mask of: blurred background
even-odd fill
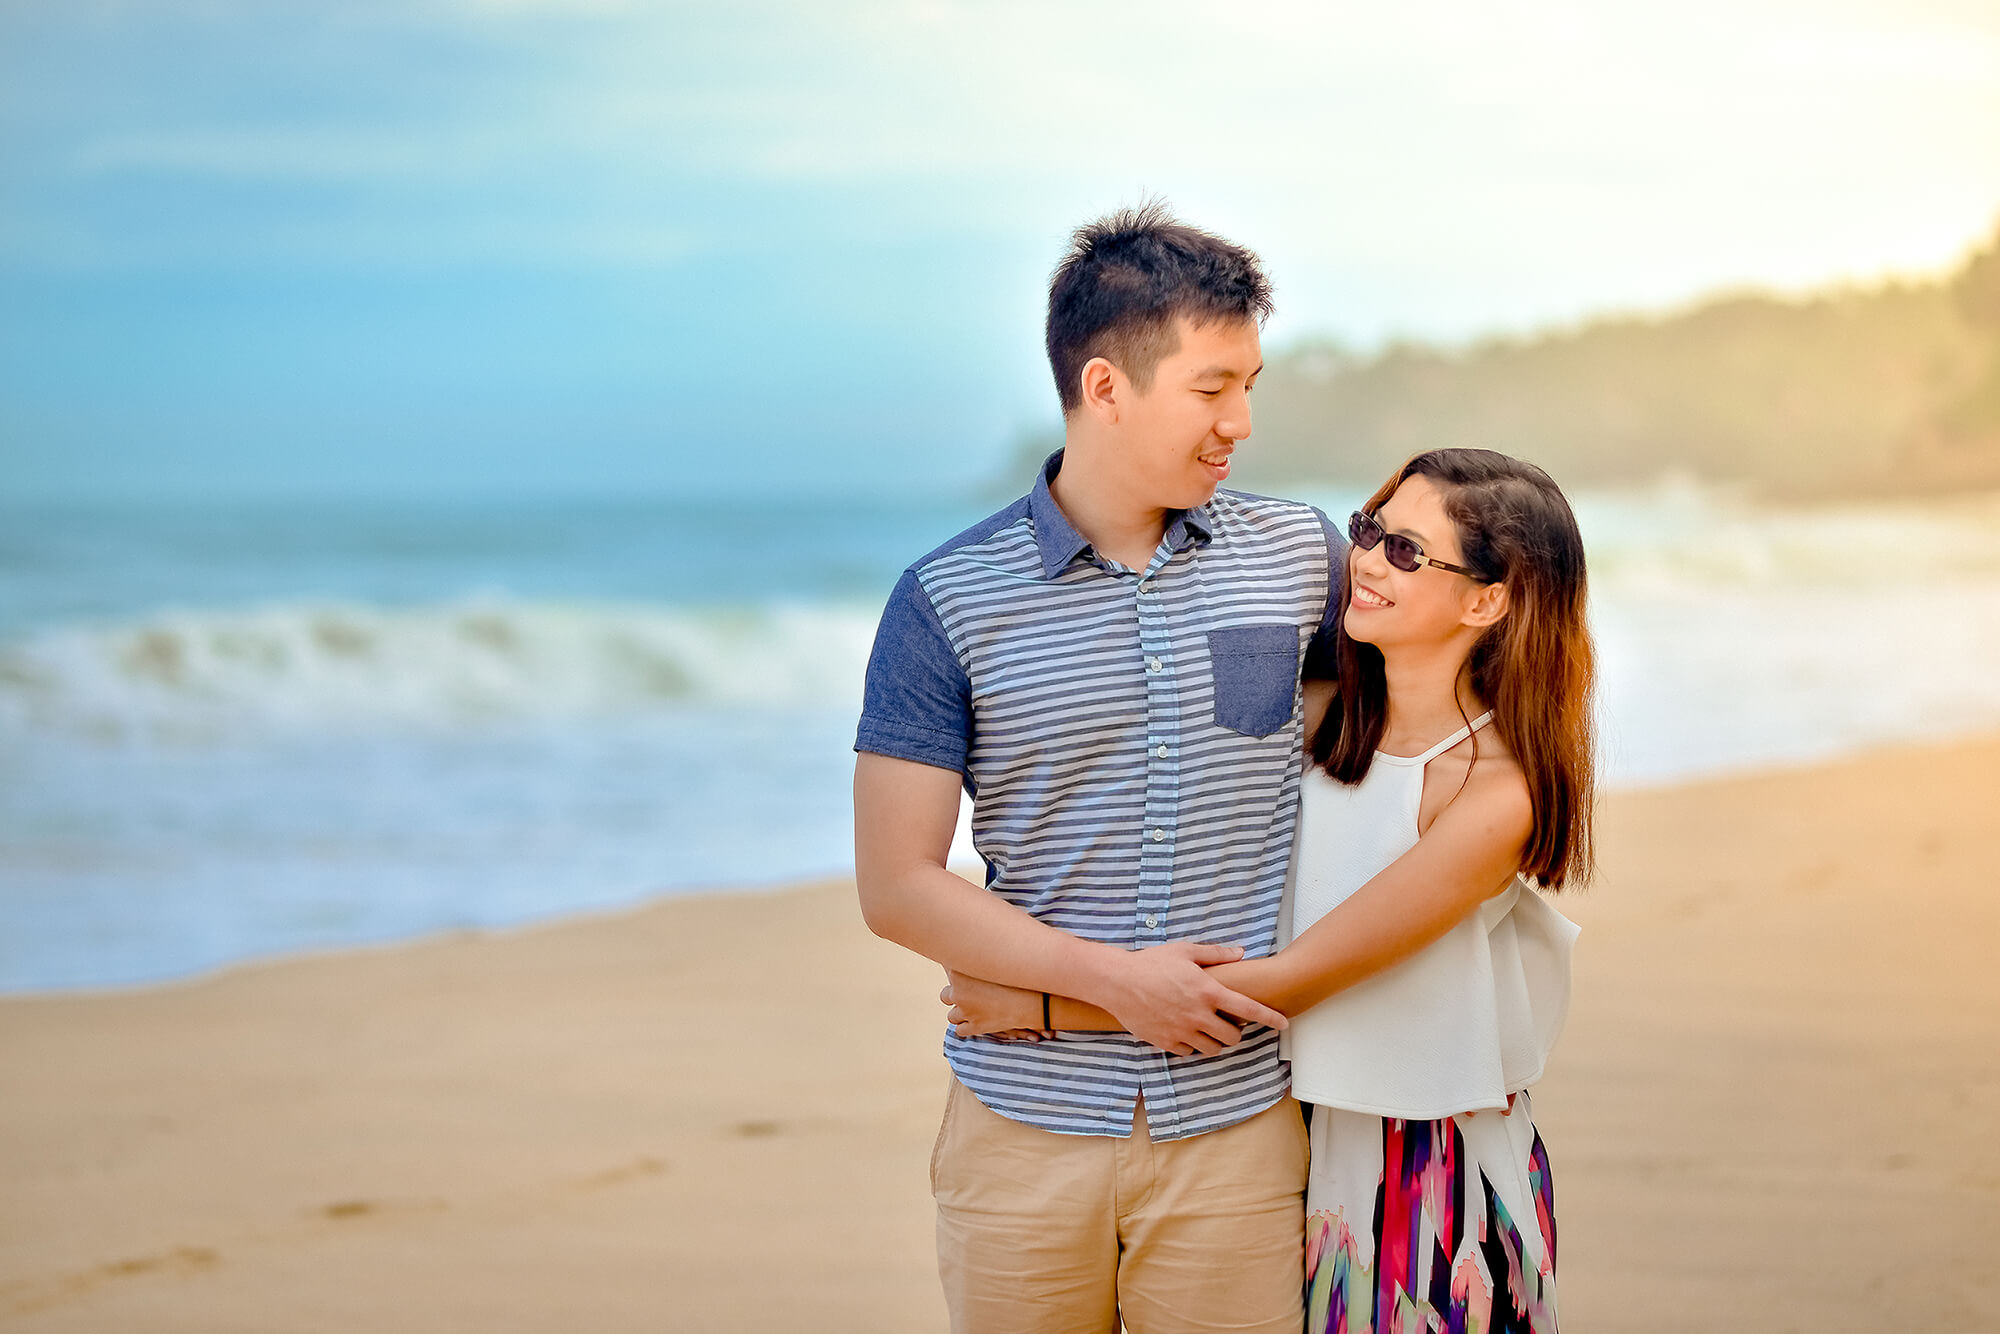
[[[266,955],[549,917],[679,890],[767,886],[849,867],[850,739],[875,615],[901,566],[1025,489],[1061,429],[1039,337],[1046,278],[1077,222],[1149,196],[1263,254],[1280,301],[1236,483],[1347,509],[1417,448],[1481,444],[1538,460],[1571,490],[1587,532],[1605,681],[1605,766],[1614,786],[1653,784],[2000,726],[2000,17],[1985,0],[1691,0],[1673,5],[669,4],[545,0],[13,1],[0,15],[0,991],[152,982]]]

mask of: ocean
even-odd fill
[[[0,992],[114,987],[179,978],[244,960],[603,910],[680,890],[759,888],[851,868],[850,751],[862,672],[880,604],[903,565],[979,517],[987,506],[737,505],[680,502],[47,508],[0,510]],[[1593,623],[1603,660],[1603,769],[1613,788],[1815,760],[1883,743],[2000,728],[2000,495],[1789,509],[1685,481],[1575,497],[1591,557]],[[1343,516],[1361,496],[1334,490],[1304,496]]]

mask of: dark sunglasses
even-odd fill
[[[1385,557],[1394,568],[1411,573],[1426,564],[1444,570],[1461,574],[1482,582],[1491,582],[1472,569],[1427,556],[1416,542],[1404,536],[1388,533],[1372,515],[1357,511],[1348,520],[1348,535],[1355,545],[1366,552],[1382,543]]]

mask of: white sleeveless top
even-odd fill
[[[1408,1119],[1435,1119],[1470,1110],[1506,1107],[1507,1095],[1538,1080],[1566,1016],[1570,993],[1570,953],[1579,928],[1551,907],[1526,879],[1519,876],[1417,954],[1328,998],[1293,1020],[1280,1039],[1281,1054],[1291,1061],[1292,1092],[1301,1101]],[[1377,754],[1362,782],[1349,788],[1310,764],[1302,784],[1297,838],[1278,931],[1282,947],[1415,845],[1425,766],[1491,720],[1490,711],[1418,757]]]

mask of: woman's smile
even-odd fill
[[[1356,582],[1350,601],[1352,606],[1357,609],[1379,609],[1394,606],[1394,602]]]

